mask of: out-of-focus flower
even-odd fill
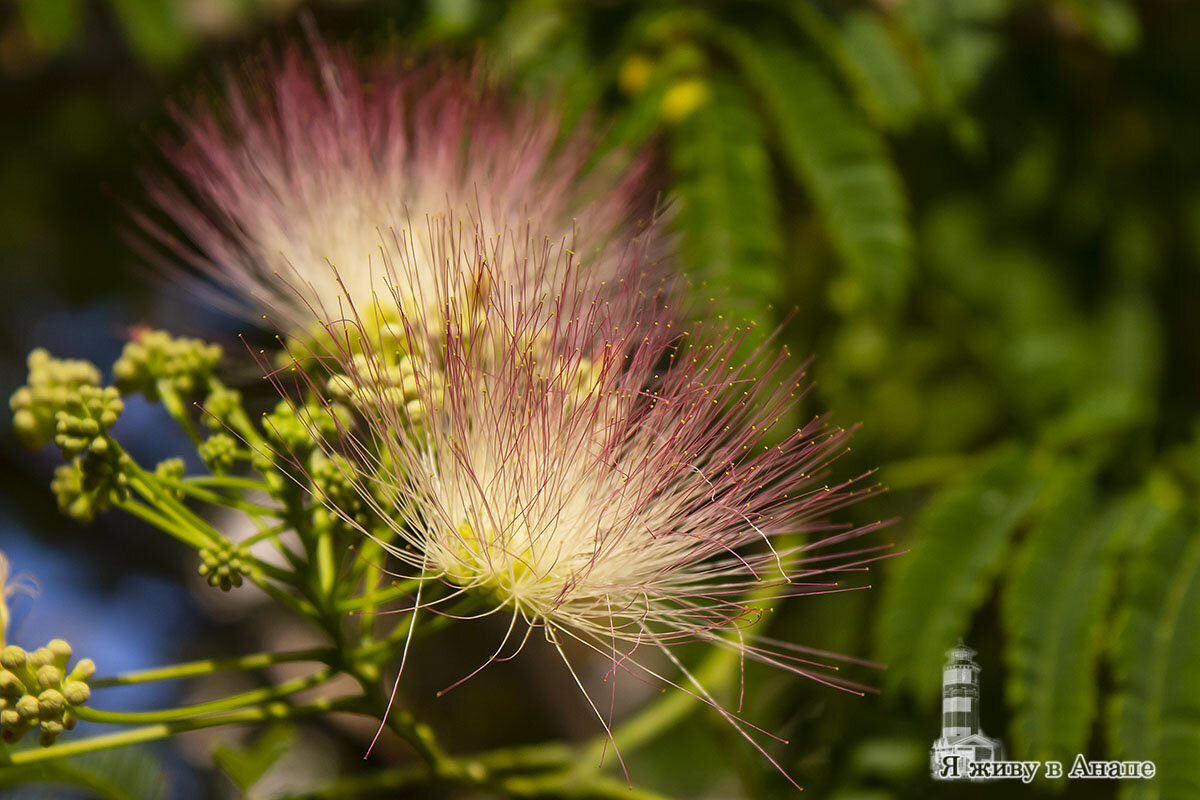
[[[721,330],[688,337],[674,328],[660,298],[630,275],[613,294],[599,293],[591,278],[572,268],[556,271],[557,284],[528,315],[490,308],[485,316],[507,320],[504,325],[475,325],[459,310],[461,283],[447,286],[442,298],[444,336],[435,352],[408,355],[409,393],[401,403],[381,374],[371,324],[337,325],[330,338],[344,342],[334,355],[340,380],[353,384],[364,425],[350,431],[339,417],[339,437],[319,437],[327,449],[349,456],[363,500],[393,526],[397,539],[388,548],[413,576],[451,587],[426,607],[468,594],[489,612],[511,615],[509,633],[495,655],[538,628],[559,651],[568,640],[592,649],[618,669],[681,687],[716,707],[748,739],[753,726],[720,707],[672,652],[677,645],[702,641],[836,686],[844,682],[821,675],[803,649],[763,640],[744,630],[765,612],[764,603],[748,599],[753,590],[771,589],[775,599],[858,588],[837,580],[838,573],[854,574],[885,554],[886,546],[840,548],[875,527],[834,526],[826,516],[873,489],[828,481],[827,467],[845,448],[846,433],[817,419],[781,437],[776,430],[801,391],[800,375],[784,375],[783,355],[763,373],[736,355],[740,337]],[[671,679],[638,655],[660,650],[686,677]],[[404,316],[402,308],[370,312]],[[345,341],[351,328],[365,341]]]
[[[626,235],[654,203],[644,190],[644,159],[620,173],[592,166],[595,138],[586,127],[564,132],[560,115],[548,105],[507,94],[488,84],[482,69],[440,62],[414,66],[391,57],[362,70],[349,55],[329,51],[317,42],[309,59],[295,46],[231,81],[225,101],[218,110],[205,101],[177,114],[182,138],[164,144],[165,155],[177,174],[174,179],[154,178],[149,185],[154,200],[191,241],[185,244],[148,218],[141,219],[149,231],[176,254],[223,285],[244,313],[274,313],[276,325],[294,333],[293,320],[309,318],[308,307],[322,305],[336,314],[339,301],[369,306],[373,292],[401,295],[407,309],[419,297],[435,297],[434,284],[472,252],[564,244],[600,275],[613,274],[619,257],[606,246],[618,232]]]
[[[4,553],[0,551],[0,647],[4,646],[11,617],[8,604],[10,598],[19,594],[36,595],[38,590],[36,583],[30,575],[26,573],[11,574],[11,564]]]

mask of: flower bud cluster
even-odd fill
[[[178,456],[161,460],[156,466],[154,472],[155,477],[168,484],[181,481],[185,475],[186,467],[184,460]],[[178,498],[183,497],[183,492],[172,487],[167,487],[166,491]]]
[[[216,545],[202,549],[200,553],[201,564],[198,569],[199,574],[206,579],[210,586],[226,591],[242,585],[244,576],[249,573],[248,554],[245,548],[230,541],[223,541]]]
[[[262,428],[267,439],[282,448],[282,451],[297,457],[311,451],[316,445],[315,436],[331,439],[337,436],[337,419],[345,420],[349,418],[346,410],[335,404],[325,407],[313,403],[300,408],[287,401],[281,401],[270,413],[263,415]]]
[[[88,681],[96,668],[90,659],[80,659],[71,671],[67,672],[67,662],[72,652],[70,645],[62,639],[54,639],[44,647],[28,652],[16,645],[9,645],[0,652],[0,738],[7,743],[19,742],[31,729],[40,726],[39,744],[49,747],[63,731],[73,729],[78,717],[76,708],[85,704],[91,695]]]
[[[113,372],[117,385],[123,393],[141,392],[150,400],[159,400],[159,381],[165,381],[173,391],[182,396],[193,396],[205,390],[222,354],[221,346],[196,339],[172,336],[165,331],[151,330],[140,333],[133,341],[126,344],[121,356],[114,364]]]
[[[111,503],[124,501],[128,497],[129,485],[128,471],[133,466],[129,455],[111,450],[105,453],[88,452],[66,464],[56,467],[50,490],[55,494],[59,509],[66,515],[81,522],[90,522],[96,514],[106,510]]]
[[[218,384],[212,387],[203,403],[204,412],[202,419],[204,424],[211,430],[215,432],[220,432],[232,426],[232,419],[242,408],[242,397],[239,391]]]
[[[404,409],[404,415],[413,426],[419,424],[423,406],[418,400],[421,388],[417,382],[417,370],[411,357],[403,354],[393,363],[387,358],[372,359],[358,352],[353,357],[351,368],[344,374],[333,375],[326,381],[326,390],[331,397],[344,401],[351,406],[359,409],[372,407]],[[429,373],[427,379],[436,386],[428,388],[439,389],[443,378],[438,373]]]
[[[17,390],[10,400],[16,432],[27,446],[38,448],[53,440],[69,463],[57,468],[52,485],[60,510],[79,521],[89,521],[112,502],[124,499],[127,492],[126,470],[130,462],[108,433],[123,411],[123,403],[117,388],[100,386],[101,376],[97,368],[87,361],[56,359],[43,349],[36,349],[28,357],[29,372],[26,385]]]
[[[56,425],[55,443],[60,447],[65,458],[71,459],[89,452],[103,456],[107,454],[111,444],[106,434],[116,421],[123,409],[123,403],[115,387],[80,386],[73,401],[55,413]]]
[[[98,387],[102,376],[96,366],[87,361],[53,358],[45,349],[37,348],[28,355],[28,381],[9,398],[15,431],[24,444],[31,449],[38,449],[52,440],[58,432],[58,411],[77,411],[80,403],[80,389]]]
[[[339,454],[328,455],[318,450],[311,457],[309,472],[317,505],[314,510],[314,522],[318,527],[328,524],[341,531],[351,527],[349,520],[365,529],[370,520],[369,508],[354,477],[361,471],[346,458]]]
[[[199,446],[198,453],[209,469],[215,475],[224,475],[231,471],[239,454],[239,448],[236,440],[227,434],[218,432],[213,434]]]

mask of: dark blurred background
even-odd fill
[[[1180,0],[924,0],[656,3],[553,0],[306,3],[288,0],[4,0],[0,23],[0,394],[20,386],[31,347],[110,365],[135,324],[222,341],[232,373],[248,372],[235,321],[157,280],[128,245],[129,209],[145,202],[138,172],[156,166],[155,137],[170,129],[167,103],[221,85],[223,69],[262,49],[301,36],[298,14],[311,13],[324,37],[369,52],[391,47],[481,52],[512,82],[561,93],[569,119],[591,108],[604,127],[606,148],[654,148],[681,242],[681,266],[724,313],[783,331],[796,353],[814,355],[811,411],[829,409],[836,425],[862,424],[838,469],[845,477],[873,467],[890,492],[847,513],[859,522],[900,517],[883,535],[909,553],[885,565],[870,591],[795,601],[778,611],[771,635],[887,663],[887,671],[858,671],[883,694],[860,699],[765,669],[747,670],[749,718],[792,741],[777,756],[813,796],[855,800],[1059,793],[1069,797],[1200,797],[1200,540],[1197,536],[1197,394],[1200,389],[1200,5]],[[252,600],[214,602],[179,547],[112,512],[85,528],[59,515],[48,485],[57,454],[20,451],[5,425],[1,436],[0,546],[16,567],[39,577],[41,598],[16,601],[12,641],[32,647],[62,635],[106,672],[295,642]],[[595,734],[586,706],[531,658],[492,669],[444,702],[426,700],[449,673],[487,654],[471,635],[430,642],[438,654],[415,668],[410,694],[456,749]],[[937,785],[928,778],[928,747],[940,733],[940,669],[945,651],[960,635],[981,653],[984,728],[1019,758],[1151,758],[1158,764],[1158,780]],[[630,759],[636,782],[678,797],[783,797],[783,781],[716,716],[700,713]],[[290,734],[291,752],[257,793],[361,769],[362,729],[313,725]],[[147,751],[167,770],[170,797],[232,796],[233,787],[209,758],[220,737],[197,736]],[[122,440],[145,464],[189,450],[159,408],[145,403],[121,416]],[[155,707],[188,699],[186,686],[110,695],[114,707]],[[407,758],[397,745],[382,760]]]

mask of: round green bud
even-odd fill
[[[67,678],[68,681],[85,681],[93,675],[95,671],[95,663],[90,659],[85,658],[77,662],[74,668]]]
[[[62,693],[67,702],[74,706],[82,705],[86,703],[90,696],[90,689],[88,685],[80,681],[68,681],[63,688]]]
[[[20,679],[13,673],[5,669],[0,671],[0,695],[13,695],[23,693],[25,689],[24,685]]]
[[[43,719],[50,719],[60,714],[66,706],[66,701],[64,695],[55,689],[47,689],[40,694],[37,699],[40,706],[40,714]]]
[[[66,664],[72,653],[72,649],[66,641],[62,639],[52,639],[46,646],[54,655],[54,663],[58,668],[60,672],[65,671]]]
[[[28,657],[28,662],[32,667],[39,668],[43,666],[52,664],[54,660],[54,653],[47,648],[43,647],[32,652]]]
[[[5,729],[13,728],[22,724],[22,718],[18,712],[14,709],[7,709],[0,712],[0,725]]]
[[[9,670],[14,670],[19,669],[25,665],[27,658],[25,651],[17,645],[8,645],[0,653],[0,665]]]
[[[57,666],[52,664],[40,666],[37,672],[37,680],[39,685],[45,689],[57,689],[61,684],[62,674]]]
[[[30,720],[36,718],[39,714],[40,710],[40,706],[37,698],[32,695],[27,694],[22,696],[15,705],[15,709],[22,719]]]
[[[52,721],[48,721],[43,723],[41,732],[39,736],[39,744],[43,747],[50,747],[62,732],[63,728],[62,724]]]

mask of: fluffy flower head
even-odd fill
[[[391,356],[371,324],[326,321],[335,350],[318,359],[331,362],[338,379],[355,385],[359,427],[338,416],[339,436],[323,445],[348,457],[364,497],[395,530],[388,548],[408,573],[447,588],[442,600],[472,594],[490,611],[511,615],[510,631],[541,629],[558,650],[568,638],[592,649],[619,668],[670,683],[634,656],[641,649],[659,650],[678,665],[671,648],[690,642],[708,642],[834,685],[845,682],[817,675],[790,645],[761,641],[745,631],[765,610],[750,594],[767,590],[775,598],[859,588],[841,578],[884,556],[885,547],[841,547],[874,527],[832,526],[827,515],[872,490],[826,478],[829,463],[845,449],[846,432],[816,419],[782,437],[775,432],[802,390],[798,375],[784,375],[782,357],[763,373],[735,357],[739,338],[721,330],[684,337],[674,326],[664,300],[632,271],[614,287],[599,287],[567,257],[539,267],[556,287],[534,298],[506,283],[504,263],[479,257],[492,285],[485,325],[461,307],[469,271],[452,272],[438,306],[445,312],[440,325],[410,324],[378,334],[412,343],[414,330],[438,330],[422,347]],[[383,375],[401,362],[412,392],[400,404]],[[371,316],[408,320],[403,308],[375,309]],[[721,710],[744,734],[746,724]],[[707,691],[696,683],[693,690],[710,703]]]
[[[413,305],[456,252],[455,236],[498,240],[511,231],[520,239],[563,241],[593,262],[598,273],[611,272],[613,258],[603,252],[611,236],[631,223],[631,199],[643,194],[641,161],[618,177],[602,170],[583,176],[594,144],[587,131],[564,132],[560,117],[547,106],[502,92],[488,83],[480,70],[442,62],[414,66],[391,58],[361,69],[350,56],[329,51],[317,42],[311,59],[295,47],[232,80],[220,113],[207,102],[177,114],[182,137],[163,146],[177,177],[150,181],[152,198],[191,242],[185,245],[149,218],[141,220],[148,230],[177,254],[224,286],[242,312],[286,314],[285,328],[315,303],[331,304],[344,295],[366,306],[373,292],[394,292],[380,279],[383,253],[405,253],[410,269],[401,288],[406,307]]]

